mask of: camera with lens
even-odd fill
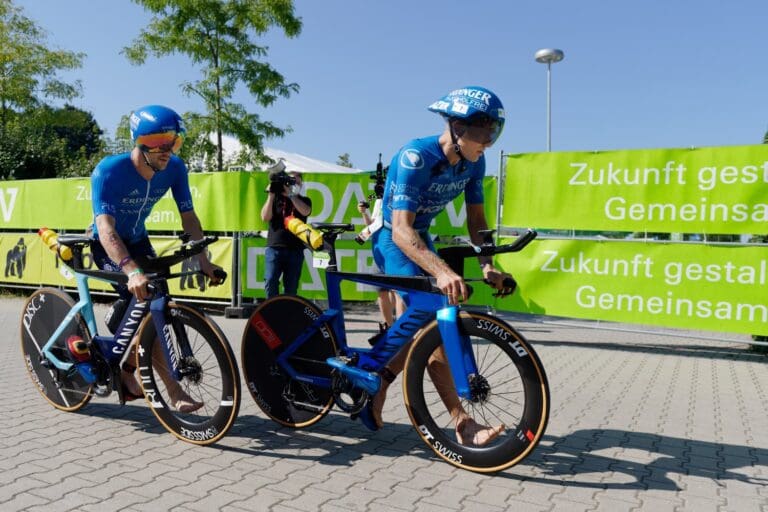
[[[293,186],[296,182],[296,178],[289,175],[286,171],[286,166],[281,158],[276,164],[268,169],[270,183],[268,191],[277,194],[281,194],[284,190],[284,186]]]
[[[269,175],[270,183],[269,188],[269,192],[279,194],[283,192],[285,186],[291,186],[296,184],[296,178],[287,174],[285,171],[283,171],[276,173]]]

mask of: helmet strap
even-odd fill
[[[146,164],[152,169],[154,173],[160,172],[160,169],[157,168],[151,164],[145,151],[142,151],[140,148],[140,152],[143,157]]]
[[[458,135],[454,129],[453,122],[449,120],[449,128],[452,144],[452,148],[459,157],[460,158],[459,162],[458,173],[462,173],[466,168],[466,159],[461,151],[460,146],[458,142]]]

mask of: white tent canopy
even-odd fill
[[[268,147],[264,147],[264,153],[269,157],[276,162],[282,159],[288,173],[295,171],[303,173],[307,172],[320,173],[342,173],[347,174],[362,173],[366,171],[360,169],[344,167],[336,164],[315,159],[307,156]],[[239,141],[233,137],[224,134],[222,140],[223,146],[224,160],[233,159],[242,147]],[[211,141],[215,143],[214,135],[211,135]],[[257,170],[252,168],[247,168],[244,170]],[[264,165],[265,170],[270,165]]]

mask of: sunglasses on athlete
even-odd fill
[[[170,152],[177,153],[181,147],[184,139],[183,135],[175,131],[150,134],[140,136],[136,139],[136,143],[142,151],[150,153],[161,153]]]
[[[502,125],[495,121],[472,124],[463,124],[464,132],[462,136],[476,143],[487,145],[491,145],[496,142],[501,133]]]

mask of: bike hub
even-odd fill
[[[471,401],[475,403],[485,402],[491,394],[491,387],[486,378],[481,375],[471,375],[469,378],[469,386]]]

